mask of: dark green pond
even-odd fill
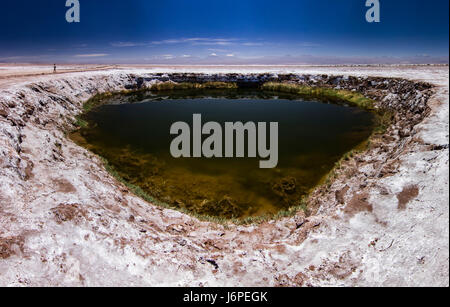
[[[200,97],[138,97],[139,103],[116,104],[119,98],[112,98],[109,104],[96,108],[83,116],[89,125],[73,135],[74,140],[107,159],[125,181],[140,187],[149,195],[170,205],[205,215],[236,218],[274,214],[281,210],[300,204],[300,200],[328,173],[343,155],[366,140],[372,132],[374,124],[374,115],[357,108],[314,101],[294,100],[290,97],[276,97],[268,95],[254,95],[250,93],[224,99],[218,95],[204,95]],[[170,145],[175,136],[169,134],[173,122],[184,121],[192,127],[193,114],[201,114],[203,123],[214,120],[224,126],[224,122],[279,122],[278,166],[273,169],[259,169],[260,158],[173,158],[170,153]]]

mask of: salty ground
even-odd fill
[[[61,67],[56,75],[50,66],[0,64],[0,286],[449,286],[449,66],[202,66],[89,66],[75,65]],[[157,73],[250,74],[298,74],[398,78],[430,83],[435,86],[433,95],[428,101],[429,111],[424,119],[406,132],[393,128],[390,138],[399,140],[397,145],[378,154],[384,161],[377,161],[376,149],[368,156],[361,156],[350,178],[332,183],[329,194],[317,198],[317,209],[309,216],[299,212],[290,217],[255,225],[221,225],[201,221],[176,211],[160,208],[146,202],[134,195],[107,172],[99,158],[70,141],[64,133],[81,109],[82,103],[98,91],[122,90],[132,77]]]

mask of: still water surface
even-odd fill
[[[208,95],[200,97],[178,98],[141,98],[138,103],[115,104],[114,98],[110,104],[99,107],[84,115],[84,119],[89,122],[89,126],[78,131],[74,137],[78,142],[106,159],[126,181],[140,187],[149,195],[174,207],[183,208],[195,213],[228,218],[234,217],[238,218],[274,214],[281,210],[300,204],[301,198],[323,178],[343,155],[366,140],[372,134],[374,115],[357,108],[314,101],[294,100],[289,97],[262,97],[248,94],[238,96],[233,99]],[[192,114],[202,114],[203,123],[214,120],[224,126],[224,122],[279,122],[279,163],[276,169],[259,169],[259,158],[208,159],[204,158],[173,158],[170,153],[170,144],[175,136],[170,136],[170,127],[174,122],[183,121],[192,126]]]

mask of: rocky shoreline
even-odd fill
[[[324,285],[420,285],[426,279],[414,281],[404,273],[412,270],[424,275],[436,285],[448,285],[448,266],[443,263],[448,252],[440,249],[426,271],[421,264],[408,264],[407,260],[391,273],[382,268],[385,264],[378,253],[394,250],[392,267],[415,249],[407,245],[393,248],[386,233],[398,231],[401,220],[387,219],[380,203],[394,206],[399,215],[410,213],[408,207],[424,194],[423,179],[405,181],[396,177],[406,175],[405,165],[419,163],[423,158],[405,159],[409,155],[419,152],[441,171],[448,167],[448,141],[431,143],[421,137],[423,120],[436,114],[430,101],[443,90],[428,82],[395,78],[342,75],[330,68],[328,74],[282,73],[150,73],[138,70],[79,73],[34,82],[0,91],[0,187],[0,285],[204,285],[270,285],[293,286]],[[83,102],[98,93],[145,88],[159,82],[235,82],[241,86],[253,86],[270,81],[281,81],[304,85],[357,91],[376,101],[376,108],[394,111],[395,120],[383,135],[374,139],[367,151],[347,159],[335,173],[333,179],[313,193],[311,217],[300,212],[292,217],[250,226],[220,225],[200,221],[175,211],[156,207],[136,197],[107,173],[100,159],[66,139],[64,132],[73,127],[76,115],[82,111]],[[367,243],[359,245],[361,224],[367,223]],[[435,187],[448,194],[448,174],[446,179]],[[443,235],[435,244],[448,244],[448,224]],[[423,249],[419,254],[432,247],[421,241]],[[339,238],[334,245],[325,243],[334,237]],[[439,205],[449,207],[440,197]],[[439,216],[448,222],[448,214]],[[379,270],[374,277],[373,268]]]

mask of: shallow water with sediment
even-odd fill
[[[274,215],[283,210],[304,205],[302,200],[334,166],[343,155],[363,142],[371,135],[374,124],[374,114],[355,107],[302,99],[291,95],[244,91],[212,91],[198,94],[174,92],[163,95],[139,95],[122,104],[121,97],[114,96],[107,103],[92,110],[82,117],[89,124],[72,135],[73,139],[104,158],[127,183],[139,187],[148,195],[175,208],[180,208],[196,214],[224,218],[241,218]],[[227,122],[278,122],[279,129],[278,166],[272,169],[260,169],[259,164],[260,158],[175,158],[171,156],[170,145],[174,137],[170,135],[170,127],[174,122],[182,121],[192,125],[193,114],[201,114],[203,123],[213,120],[223,125]]]

